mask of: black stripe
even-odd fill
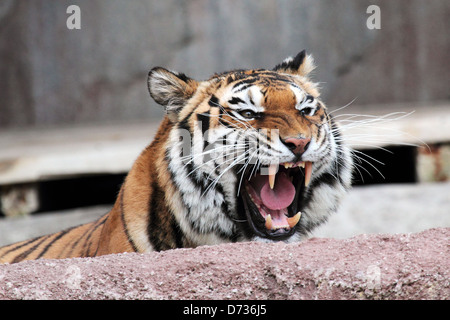
[[[147,228],[148,236],[149,240],[153,247],[157,251],[161,251],[165,246],[162,240],[162,236],[161,232],[163,232],[159,213],[165,209],[161,208],[158,199],[164,199],[164,195],[162,191],[155,180],[152,185],[152,192],[151,199],[149,205],[149,219]],[[168,247],[164,249],[169,249]]]
[[[28,240],[24,243],[20,244],[20,243],[16,245],[13,244],[13,247],[1,255],[4,256],[10,253],[23,247],[33,243],[42,238],[42,236],[40,236],[29,240]]]
[[[238,97],[233,97],[232,99],[228,100],[228,103],[231,104],[237,104],[241,103],[245,104],[245,101],[244,101]]]
[[[200,128],[201,128],[203,134],[209,129],[210,123],[210,111],[206,112],[197,114],[197,122],[198,120],[201,124]]]
[[[195,107],[193,110],[186,115],[183,119],[179,121],[178,127],[189,128],[189,124],[188,122],[190,118],[195,111]],[[191,132],[190,129],[189,132]]]
[[[15,257],[12,262],[13,263],[19,262],[23,260],[27,257],[33,252],[45,241],[52,235],[48,235],[37,239],[42,239],[38,243],[26,251]]]
[[[208,112],[199,114],[197,114],[197,121],[199,121],[201,125],[202,135],[203,133],[203,140],[202,138],[203,144],[203,150],[207,150],[206,149],[209,145],[209,143],[208,134],[205,134],[209,128],[210,126],[210,112],[208,109]],[[189,149],[192,150],[192,149],[193,148]]]
[[[70,248],[70,251],[64,256],[70,257],[73,251],[81,240],[89,233],[92,229],[89,228],[74,242],[72,244]],[[108,216],[108,213],[97,220],[96,223],[97,224],[103,220],[104,220],[102,223],[105,221]],[[84,226],[80,224],[79,228]],[[95,225],[94,226],[95,228]]]
[[[246,89],[254,85],[251,83],[247,83],[249,84],[245,84],[235,92],[241,92]]]
[[[73,227],[66,230],[62,231],[52,240],[48,243],[37,257],[36,259],[38,259],[44,256],[44,255],[50,248],[54,243],[60,239],[69,232],[75,228]]]
[[[152,184],[153,191],[149,206],[149,219],[147,228],[149,240],[156,251],[158,251],[184,247],[184,234],[175,218],[173,214],[166,206],[161,204],[157,199],[164,199],[164,193],[156,181],[155,180]],[[165,227],[171,228],[168,231]]]
[[[100,226],[104,224],[105,221],[106,223],[107,216],[104,216],[103,218],[97,221],[96,222],[91,228],[86,231],[87,237],[84,241],[83,249],[87,247],[85,246],[89,243],[89,247],[88,248],[85,252],[88,252],[91,244],[89,242],[91,238],[96,229]]]
[[[219,100],[215,95],[212,95],[208,102],[209,106],[212,107],[220,107]]]
[[[236,129],[234,125],[233,127],[233,125],[228,122],[230,121],[226,121],[221,118],[219,118],[219,123],[223,126],[227,128],[234,129]]]
[[[108,216],[106,216],[104,220],[105,221],[102,221],[99,225],[95,226],[94,227],[94,231],[101,225],[103,225],[106,221]],[[99,247],[99,246],[98,244],[95,252],[93,256],[97,256],[98,251]],[[100,235],[101,237],[101,234]]]
[[[123,201],[125,190],[125,185],[123,185],[123,186],[120,197],[120,205],[121,215],[121,219],[126,236],[132,247],[135,252],[138,252],[138,250],[131,236],[128,231],[128,228],[126,223],[124,213],[125,215],[124,208],[124,204],[123,206],[124,201]]]
[[[83,247],[84,248],[85,248],[87,243],[89,243],[88,247],[87,248],[84,252],[85,256],[88,256],[92,245],[92,242],[89,242],[92,236],[96,230],[106,222],[107,218],[105,215],[105,218],[102,220],[97,221],[97,223],[93,226],[91,231],[87,238]],[[98,251],[98,244],[97,242],[97,247],[95,253],[92,255],[95,256]]]
[[[231,219],[232,217],[232,215],[229,209],[229,206],[226,200],[225,193],[221,185],[219,183],[217,184],[216,185],[216,191],[220,194],[221,194],[223,199],[224,199],[221,205],[222,212],[224,212],[227,217]]]
[[[173,218],[171,226],[172,230],[173,235],[174,233],[175,239],[175,244],[177,248],[182,248],[184,247],[183,240],[184,236],[182,231],[177,221]]]
[[[316,179],[311,182],[310,188],[314,193],[314,189],[323,184],[326,184],[332,186],[339,182],[334,175],[328,172],[326,172],[322,174]]]
[[[329,119],[329,122],[331,126],[331,129],[337,145],[340,146],[342,145],[341,140],[341,134],[339,129],[337,126],[336,122],[335,122],[333,117],[327,114],[327,118]]]
[[[241,85],[244,85],[242,89],[241,87],[238,91],[238,92],[243,90],[248,87],[254,84],[260,78],[253,76],[247,76],[247,77],[233,85],[232,89],[234,89]]]
[[[235,128],[231,123],[230,125],[229,121],[223,120],[224,112],[228,113],[229,111],[224,108],[220,108],[218,117],[219,119],[219,123],[227,128],[235,129]]]

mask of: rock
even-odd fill
[[[450,228],[434,228],[416,234],[374,235],[359,235],[345,240],[315,238],[296,244],[250,242],[199,247],[194,249],[181,249],[143,254],[127,253],[90,258],[27,261],[10,265],[0,265],[0,299],[304,299],[439,299],[446,300],[450,298],[450,257],[448,248]]]

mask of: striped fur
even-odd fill
[[[163,120],[153,142],[141,153],[126,178],[112,210],[97,221],[53,234],[13,244],[0,248],[0,262],[18,262],[24,260],[46,258],[87,257],[122,252],[143,252],[247,240],[272,241],[279,239],[287,242],[300,241],[337,209],[340,201],[351,184],[352,162],[350,151],[342,142],[338,127],[319,98],[318,88],[308,77],[314,66],[312,58],[303,51],[295,57],[287,59],[272,70],[238,70],[217,74],[205,81],[198,82],[184,75],[161,68],[154,68],[149,74],[149,91],[154,100],[165,107],[167,115]],[[296,180],[303,179],[299,168],[291,178],[296,188],[295,208],[302,211],[301,219],[294,227],[277,230],[263,230],[258,224],[262,217],[253,217],[244,196],[251,180],[271,164],[294,163],[300,161],[312,162],[312,176],[308,186],[300,186]],[[290,138],[309,141],[302,153],[294,153]]]

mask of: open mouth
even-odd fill
[[[272,165],[269,166],[267,171],[263,175],[260,171],[254,175],[245,183],[245,187],[241,191],[241,195],[248,223],[253,232],[258,236],[274,240],[282,240],[288,238],[295,232],[295,228],[300,220],[302,214],[299,210],[299,206],[304,187],[308,185],[311,178],[312,168],[312,163],[300,161],[295,163],[290,162]]]

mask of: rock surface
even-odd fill
[[[289,244],[241,243],[199,247],[195,249],[182,249],[144,254],[125,253],[94,258],[28,261],[10,265],[0,265],[0,299],[444,299],[450,299],[450,259],[449,244],[450,228],[433,228],[420,233],[387,235],[359,235],[345,240],[313,238],[301,243]]]

